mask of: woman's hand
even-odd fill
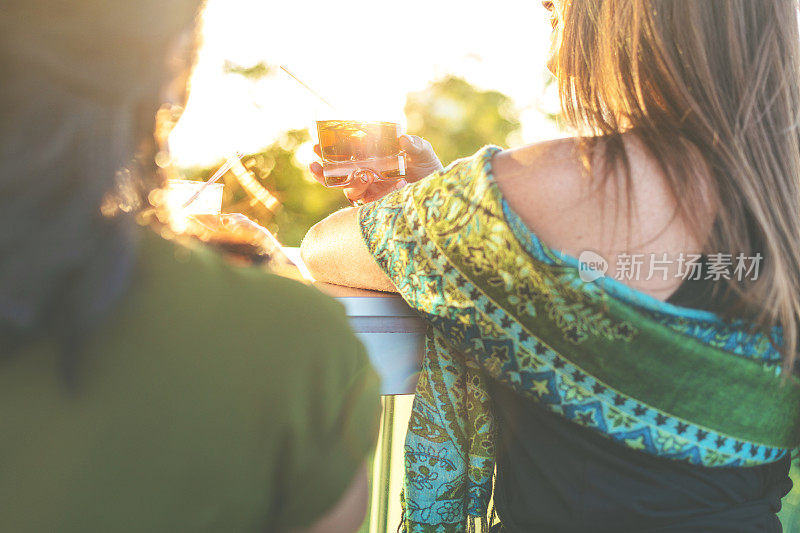
[[[275,268],[286,265],[293,265],[290,259],[285,255],[279,242],[270,231],[251,220],[243,214],[235,213],[228,213],[215,215],[194,215],[188,218],[188,225],[186,233],[217,247],[230,256],[236,256],[247,261],[259,263],[269,261],[270,267]]]
[[[376,200],[404,186],[408,183],[413,183],[443,168],[430,143],[420,137],[405,134],[400,136],[400,147],[406,154],[406,178],[398,181],[378,181],[374,172],[368,169],[358,169],[350,175],[350,183],[343,191],[348,200],[353,204],[371,202]],[[308,168],[319,182],[324,184],[322,165],[318,162],[314,162]],[[319,145],[315,145],[314,149],[317,155],[321,157]]]
[[[403,134],[400,138],[400,147],[407,155],[406,182],[413,183],[443,168],[442,164],[428,141],[418,136]]]
[[[226,239],[243,242],[259,246],[270,251],[274,248],[281,246],[269,230],[261,226],[244,215],[237,213],[225,213],[216,215],[194,215],[189,218],[189,226],[187,232],[203,240]]]

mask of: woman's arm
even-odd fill
[[[362,239],[356,209],[344,209],[324,219],[309,230],[301,245],[301,257],[315,280],[346,286],[391,292],[398,291],[373,259]],[[373,183],[373,179],[355,180],[343,191],[350,201],[372,202],[408,183],[413,183],[441,169],[442,165],[428,141],[416,136],[404,135],[400,139],[400,146],[407,158],[407,172],[405,180],[398,183],[388,182]],[[324,184],[321,164],[315,162],[310,165],[310,170],[317,180]],[[318,144],[314,150],[320,155]]]
[[[358,221],[358,213],[356,208],[346,208],[331,215],[319,222],[308,231],[301,245],[301,256],[306,266],[314,278],[318,281],[360,288],[391,292],[397,292],[397,290],[372,257],[362,239]]]

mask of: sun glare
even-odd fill
[[[209,0],[204,17],[203,43],[191,85],[192,91],[187,109],[169,140],[174,159],[181,166],[215,163],[237,150],[245,152],[263,149],[287,129],[311,128],[317,118],[362,118],[401,121],[406,95],[449,73],[457,75],[482,88],[498,90],[512,97],[521,114],[525,142],[559,135],[553,124],[545,119],[540,108],[552,105],[542,92],[550,29],[547,12],[536,1],[496,0],[488,10],[485,3],[409,0],[401,4],[368,0],[351,0],[345,3],[305,1],[270,3],[253,0]],[[264,76],[257,80],[225,71],[225,65],[246,68],[262,63],[267,67]],[[337,108],[330,109],[279,68],[282,64]],[[310,148],[301,150],[299,157],[313,159]]]

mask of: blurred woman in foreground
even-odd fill
[[[492,494],[503,531],[649,531],[758,532],[782,530],[776,514],[789,487],[789,452],[800,442],[800,388],[794,373],[800,311],[800,42],[796,2],[789,0],[565,0],[545,3],[554,24],[551,69],[558,78],[563,114],[576,136],[505,151],[493,146],[390,194],[365,184],[347,190],[350,199],[368,202],[364,207],[338,212],[311,229],[302,247],[305,260],[317,279],[362,287],[397,290],[432,325],[406,443],[405,531],[463,531],[476,518],[485,517]],[[419,160],[434,161],[432,151],[417,143]]]
[[[163,100],[185,97],[186,78],[194,53],[198,1],[12,0],[0,6],[0,294],[0,532],[354,531],[363,519],[367,499],[364,460],[377,433],[378,381],[340,306],[312,289],[254,268],[234,267],[207,248],[169,242],[134,224],[134,213],[125,213],[158,184],[153,137],[155,112]],[[101,216],[101,204],[124,196],[129,203],[104,209],[112,218]]]

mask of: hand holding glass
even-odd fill
[[[327,187],[344,187],[351,183],[357,170],[370,170],[378,181],[395,182],[406,177],[406,157],[400,147],[399,138],[401,131],[399,124],[390,122],[341,120],[325,120],[316,122],[318,134],[324,182]]]

